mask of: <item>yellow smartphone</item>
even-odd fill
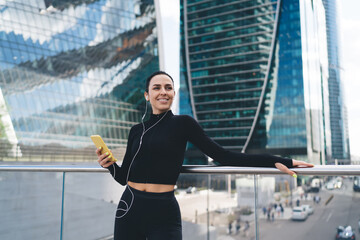
[[[91,138],[93,142],[97,148],[101,147],[101,154],[106,153],[104,152],[109,152],[107,153],[111,154],[110,151],[107,146],[103,140],[100,135],[91,135]],[[115,156],[111,156],[111,161],[115,161],[116,163],[117,159],[113,157]]]

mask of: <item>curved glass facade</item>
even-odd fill
[[[271,52],[271,47],[277,2],[265,0],[261,1],[230,1],[208,1],[204,2],[192,1],[184,1],[184,13],[186,21],[186,32],[184,32],[187,47],[186,59],[190,77],[189,84],[194,114],[209,136],[226,148],[241,150],[244,146],[255,118],[264,85],[268,62]]]
[[[264,152],[307,160],[316,163],[324,163],[325,155],[330,156],[331,150],[325,152],[326,147],[330,146],[328,97],[327,86],[327,52],[320,46],[326,35],[325,29],[321,27],[325,20],[324,11],[321,0],[313,1],[285,0],[204,1],[189,0],[183,3],[185,16],[184,35],[187,42],[183,43],[187,48],[186,59],[188,63],[190,95],[193,102],[193,112],[209,136],[226,148],[254,153]]]
[[[144,77],[159,68],[155,10],[153,1],[118,1],[112,0],[92,1],[88,0],[78,1],[6,1],[0,7],[0,80],[2,108],[2,124],[4,129],[2,138],[9,146],[1,145],[2,160],[37,161],[85,161],[94,159],[94,148],[89,136],[93,134],[100,134],[112,150],[121,157],[127,142],[127,136],[131,126],[140,121],[145,107],[143,96],[145,82]]]

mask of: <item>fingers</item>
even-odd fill
[[[97,155],[98,156],[102,155],[101,154],[101,147],[97,148],[95,152]]]
[[[280,171],[290,175],[296,178],[297,176],[296,172],[293,171],[288,168],[283,164],[279,163],[275,163],[276,169],[277,167]],[[306,161],[302,161],[294,160],[293,158],[292,163],[294,167],[314,167],[314,164],[305,162]]]
[[[293,171],[288,168],[283,164],[279,163],[275,163],[276,168],[280,170],[280,171],[290,175],[291,176],[295,177],[296,179],[297,175],[294,171]]]
[[[98,159],[99,164],[103,167],[105,168],[108,167],[114,163],[112,155],[108,154],[105,153],[105,154],[100,155]]]
[[[106,168],[112,165],[113,163],[114,165],[114,161],[110,160],[112,159],[106,158],[99,164],[104,168]]]
[[[98,155],[98,162],[101,166],[105,168],[111,166],[116,160],[113,156],[111,151],[103,154],[101,154],[101,147],[96,150],[96,154]]]
[[[296,160],[293,159],[293,166],[296,167],[314,167],[314,164],[308,163],[304,161],[300,161]]]

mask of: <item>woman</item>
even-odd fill
[[[295,173],[287,168],[302,165],[310,168],[314,165],[300,161],[268,155],[249,155],[226,150],[210,139],[194,119],[186,115],[174,115],[170,109],[175,95],[173,78],[166,73],[160,71],[152,74],[147,80],[146,84],[145,99],[151,103],[152,113],[149,120],[136,125],[132,127],[129,134],[127,148],[121,168],[112,161],[112,153],[100,154],[101,149],[97,149],[98,161],[101,166],[108,169],[116,181],[123,185],[127,185],[118,206],[115,222],[114,240],[136,240],[140,239],[159,240],[175,240],[182,239],[180,210],[174,195],[174,187],[178,178],[183,161],[187,141],[191,142],[207,155],[222,165],[235,166],[268,167],[275,167],[284,172],[296,177]]]

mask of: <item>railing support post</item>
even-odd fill
[[[257,240],[259,239],[258,224],[258,215],[257,211],[258,207],[258,185],[257,176],[255,173],[254,178],[254,197],[255,202],[254,206],[255,220],[255,239]]]
[[[63,172],[62,187],[62,193],[61,210],[61,216],[60,233],[60,240],[64,239],[63,238],[63,231],[64,215],[64,203],[65,187],[65,173],[67,172]]]
[[[210,218],[209,214],[210,216],[209,207],[209,196],[211,184],[211,176],[212,175],[208,174],[208,184],[207,199],[207,240],[210,240],[210,219],[208,218]]]

